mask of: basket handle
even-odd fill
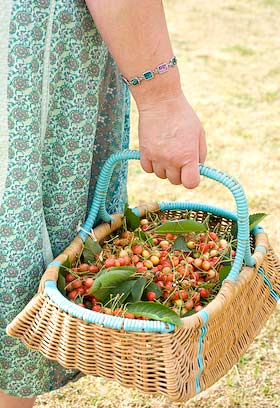
[[[238,230],[236,255],[228,279],[235,281],[241,269],[242,264],[244,259],[247,265],[254,266],[255,260],[251,254],[249,236],[249,218],[247,201],[245,193],[242,187],[237,180],[227,174],[213,168],[210,168],[203,165],[199,165],[200,174],[216,181],[228,188],[233,195],[236,203],[237,213],[237,222]],[[105,163],[100,173],[98,178],[92,203],[88,216],[79,234],[84,242],[90,232],[98,216],[105,222],[109,222],[113,219],[106,210],[105,206],[107,193],[111,177],[115,166],[119,161],[136,160],[140,160],[140,152],[135,150],[124,150],[110,156]]]

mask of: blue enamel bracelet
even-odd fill
[[[144,80],[149,80],[153,79],[156,74],[162,74],[168,72],[171,67],[175,67],[177,64],[177,59],[174,55],[168,63],[162,63],[159,65],[154,69],[143,72],[142,76],[136,76],[130,79],[125,78],[121,73],[120,75],[121,79],[129,86],[135,86],[140,84]]]

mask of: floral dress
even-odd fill
[[[29,397],[44,393],[62,386],[71,380],[77,379],[81,374],[74,370],[66,370],[56,363],[48,360],[39,353],[29,350],[19,341],[6,335],[6,326],[24,307],[36,292],[42,274],[47,264],[64,249],[77,234],[77,226],[84,221],[92,198],[97,176],[104,161],[111,153],[128,147],[129,121],[129,98],[127,89],[120,79],[116,66],[96,28],[83,0],[1,0],[0,17],[0,161],[1,165],[0,188],[0,389],[14,396]],[[114,172],[107,200],[108,212],[120,211],[126,199],[126,164],[120,164]]]

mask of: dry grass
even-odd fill
[[[266,212],[270,214],[263,224],[276,251],[280,253],[280,208],[279,204],[280,134],[279,118],[280,108],[280,62],[279,31],[280,5],[279,0],[250,0],[246,2],[239,0],[179,0],[175,1],[167,0],[165,4],[167,17],[175,53],[178,57],[185,91],[190,101],[199,115],[207,131],[209,149],[207,164],[220,169],[236,177],[243,186],[247,194],[250,212]],[[278,307],[266,326],[237,365],[213,387],[185,404],[173,404],[161,396],[145,396],[134,390],[128,390],[111,381],[86,377],[74,384],[70,384],[62,389],[39,398],[36,407],[65,408],[80,407],[111,408],[115,407],[142,408],[197,408],[228,407],[275,408],[280,406],[279,329],[280,308]],[[204,179],[195,191],[187,191],[179,186],[172,186],[167,182],[143,173],[138,163],[131,163],[129,181],[130,204],[160,200],[184,200],[210,203],[230,209],[234,209],[233,199],[224,187],[217,185],[212,181]],[[132,147],[137,148],[136,134],[137,119],[133,105]]]

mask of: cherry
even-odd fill
[[[89,271],[89,264],[85,263],[81,263],[83,264],[80,264],[79,269],[79,271],[83,272],[85,271]]]
[[[115,266],[116,261],[117,260],[113,258],[109,258],[105,260],[105,267],[108,268]]]
[[[90,277],[88,277],[84,282],[84,286],[87,288],[91,288],[94,282],[94,279]]]
[[[65,276],[66,282],[70,282],[75,280],[77,278],[75,276],[70,273],[66,274],[66,278]]]
[[[96,265],[90,265],[89,268],[89,272],[93,273],[97,273],[99,271],[99,267]]]
[[[209,296],[209,292],[205,287],[204,289],[203,287],[199,289],[200,295],[202,298],[207,298]]]
[[[140,245],[136,245],[131,248],[133,253],[133,254],[138,255],[142,253],[143,249],[144,248]]]
[[[76,280],[72,282],[72,286],[74,289],[78,289],[78,288],[82,287],[82,280],[80,279],[76,279]]]
[[[152,301],[156,300],[157,296],[155,292],[151,291],[149,291],[146,296],[148,300],[148,301]]]

